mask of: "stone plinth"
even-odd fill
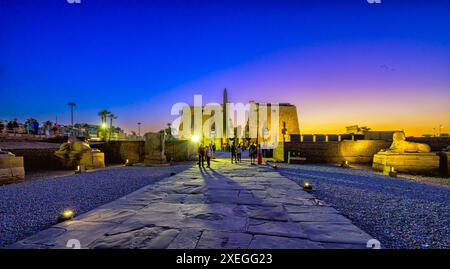
[[[96,169],[99,168],[105,168],[104,153],[97,151],[93,150],[83,153],[79,162],[79,165],[83,165],[84,166],[86,170]]]
[[[144,137],[145,139],[145,150],[144,165],[157,165],[166,164],[167,160],[165,154],[165,134],[163,131],[158,133],[146,133]]]
[[[96,168],[103,168],[105,167],[104,154],[105,153],[99,152],[92,152],[92,159],[93,167]]]
[[[384,171],[388,167],[394,167],[395,171],[399,172],[414,173],[435,173],[439,171],[439,167],[440,157],[435,153],[398,153],[384,152],[380,152],[374,155],[372,167],[376,170],[380,171]]]
[[[25,174],[23,157],[19,157],[14,155],[15,154],[7,153],[3,153],[5,154],[0,154],[0,182],[3,181],[7,181],[19,179],[20,180],[25,178]]]

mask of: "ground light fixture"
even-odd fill
[[[393,166],[384,166],[382,174],[385,176],[393,177],[397,177],[397,172]]]
[[[76,170],[75,168],[75,173],[80,173],[85,171],[85,166],[83,165],[77,165]]]
[[[131,166],[132,165],[129,161],[129,159],[126,159],[125,164],[125,166]]]
[[[309,181],[304,181],[303,185],[303,189],[307,191],[312,191],[312,186]]]
[[[397,171],[394,170],[396,169],[392,166],[391,165],[389,172],[389,176],[392,177],[397,177]]]
[[[58,222],[61,222],[72,219],[74,217],[75,213],[72,209],[67,209],[65,210],[59,215]]]
[[[345,168],[349,168],[350,166],[349,162],[346,160],[345,160],[341,163],[341,167]]]

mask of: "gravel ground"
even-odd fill
[[[319,199],[332,206],[353,221],[353,223],[370,234],[381,242],[383,248],[450,248],[450,188],[446,186],[441,186],[418,182],[406,179],[392,178],[379,175],[371,171],[352,169],[323,165],[296,165],[278,164],[278,171],[283,175],[301,184],[306,180],[310,181],[314,188],[313,194]]]
[[[180,172],[193,164],[186,163],[168,167],[126,167],[112,168],[49,179],[37,179],[14,184],[0,186],[0,248],[32,235],[37,232],[55,224],[60,212],[68,208],[74,209],[78,215],[121,197],[149,184],[153,183],[167,176],[172,172]]]

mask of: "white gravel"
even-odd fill
[[[387,177],[365,170],[343,168],[327,165],[296,165],[278,164],[278,172],[301,184],[306,180],[310,181],[314,188],[313,195],[335,208],[350,219],[358,226],[379,240],[384,248],[450,248],[450,188],[446,186],[441,186],[404,179]]]
[[[42,179],[26,181],[20,183],[0,186],[0,247],[4,247],[19,240],[32,235],[37,232],[55,224],[60,213],[65,209],[70,208],[75,210],[77,214],[83,213],[128,194],[138,189],[168,176],[173,172],[177,173],[193,165],[185,163],[169,167],[120,167],[49,179]]]

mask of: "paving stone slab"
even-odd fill
[[[284,206],[287,212],[290,213],[311,213],[315,212],[320,213],[338,213],[338,211],[331,207],[327,206],[306,205],[299,205],[285,204]]]
[[[251,249],[322,249],[324,248],[320,243],[311,241],[306,239],[293,238],[285,237],[274,236],[260,235],[255,235],[249,247]]]
[[[136,210],[126,210],[119,208],[117,208],[113,207],[115,208],[104,208],[96,210],[93,212],[89,212],[85,214],[83,214],[74,218],[74,220],[81,220],[89,222],[105,222],[120,223],[128,219],[135,214],[136,214]],[[143,207],[139,207],[138,209],[139,209]]]
[[[274,236],[294,237],[303,238],[308,238],[307,235],[302,228],[298,223],[285,222],[267,221],[250,219],[248,225],[247,232],[253,234],[260,234]]]
[[[345,217],[341,215],[336,213],[314,212],[303,212],[301,213],[290,213],[289,216],[290,220],[294,222],[315,222],[336,223],[351,223],[351,221]]]
[[[182,230],[181,231],[177,236],[171,243],[167,248],[170,249],[194,249],[197,245],[198,242],[202,234],[202,230],[200,229],[193,229],[187,228]]]
[[[201,249],[247,249],[249,246],[253,236],[249,234],[243,233],[239,233],[223,232],[217,231],[205,230],[202,234],[196,248]]]
[[[372,237],[357,227],[351,224],[337,224],[333,223],[313,222],[299,222],[301,226],[310,239],[314,241],[350,244],[366,244],[368,240],[372,239]]]
[[[175,229],[171,229],[159,227],[144,227],[138,230],[110,235],[105,236],[95,241],[88,246],[91,248],[124,248],[133,249],[137,248],[142,249],[146,249],[167,248],[179,233],[179,230]]]

